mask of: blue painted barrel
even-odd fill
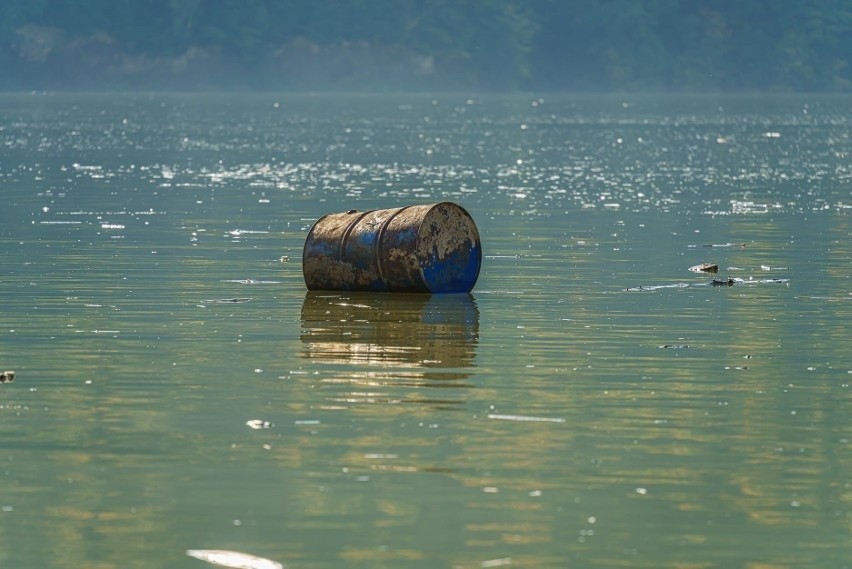
[[[360,212],[353,210],[325,215],[314,224],[306,239],[303,252],[303,273],[308,290],[369,291],[435,293],[465,293],[472,289],[478,277],[481,264],[481,245],[478,231],[472,218],[466,210],[450,201],[440,203]]]

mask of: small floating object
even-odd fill
[[[250,297],[246,298],[235,298],[215,299],[211,299],[203,300],[202,303],[209,304],[234,303],[242,303],[249,302],[253,299]]]
[[[714,263],[704,263],[697,265],[695,265],[689,268],[689,271],[698,273],[705,272],[715,273],[718,272],[718,264]]]
[[[731,277],[726,278],[728,279],[713,279],[711,283],[712,286],[733,286],[737,282],[741,282],[741,279],[735,279]]]
[[[772,279],[756,279],[750,278],[747,280],[736,277],[729,277],[726,279],[714,279],[708,282],[694,283],[678,283],[659,285],[643,285],[636,287],[629,287],[623,290],[626,292],[632,292],[653,291],[661,289],[674,288],[680,288],[704,286],[723,286],[746,285],[771,284],[789,284],[789,279],[774,278]]]
[[[212,564],[235,569],[285,569],[284,565],[272,560],[250,554],[233,551],[223,550],[187,550],[186,555]]]
[[[15,372],[8,370],[0,373],[0,383],[9,383],[14,382],[15,378]]]
[[[254,419],[246,422],[247,426],[253,429],[264,429],[272,427],[272,423],[268,421],[258,419]]]
[[[467,293],[472,289],[479,275],[482,255],[479,233],[473,220],[466,210],[450,201],[441,203],[362,212],[353,210],[325,215],[312,226],[306,239],[303,251],[303,274],[308,290],[408,292],[421,293]]]

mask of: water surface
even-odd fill
[[[324,96],[4,95],[0,97],[0,186],[2,190],[0,368],[16,370],[16,382],[0,385],[0,566],[62,568],[201,567],[187,549],[231,549],[275,559],[292,567],[849,567],[852,556],[852,472],[850,406],[852,107],[849,97]],[[477,221],[485,252],[480,280],[470,295],[439,296],[308,293],[301,277],[301,248],[310,225],[324,213],[444,201],[461,203]],[[689,266],[717,262],[717,275],[690,273]],[[711,286],[714,279],[744,279],[733,286]]]

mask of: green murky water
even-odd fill
[[[852,353],[849,348],[852,313],[852,99],[820,97],[615,97],[0,95],[0,253],[0,368],[16,371],[16,381],[0,386],[0,567],[116,568],[203,567],[186,549],[226,549],[262,555],[294,569],[332,567],[821,567],[852,567]],[[308,228],[322,213],[444,201],[462,204],[478,223],[485,253],[480,278],[471,295],[429,296],[306,293],[301,274],[301,249]],[[718,263],[717,275],[691,274],[690,265]],[[744,280],[729,287],[708,284],[729,277]]]

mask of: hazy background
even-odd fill
[[[249,89],[387,91],[412,90],[706,91],[849,92],[852,88],[852,3],[842,0],[811,0],[807,2],[779,2],[775,0],[403,0],[4,0],[0,5],[0,90],[244,90]]]

